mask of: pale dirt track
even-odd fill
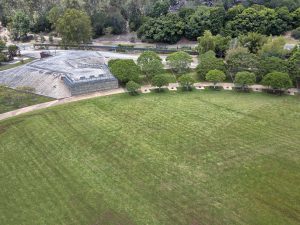
[[[107,91],[93,93],[84,95],[76,96],[68,97],[70,98],[60,99],[56,100],[31,106],[0,114],[0,121],[26,113],[55,106],[74,102],[100,97],[118,94],[124,93],[128,92],[126,90],[122,88],[117,88],[119,89],[115,89]],[[218,86],[221,86],[226,90],[230,91],[234,85],[233,83],[219,83]],[[146,85],[141,87],[141,92],[144,93],[149,93],[149,90],[155,88],[150,85]],[[198,89],[201,85],[202,89],[203,87],[212,85],[211,83],[203,82],[199,83],[195,83],[194,86]],[[167,88],[171,91],[175,91],[179,85],[178,83],[170,83],[168,87]],[[254,85],[250,87],[255,91],[255,89],[261,89],[264,87],[261,85]],[[298,92],[298,90],[294,88],[290,89],[289,88],[290,95],[293,95]]]

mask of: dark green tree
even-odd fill
[[[139,80],[140,71],[138,66],[137,66],[133,60],[129,59],[117,59],[115,60],[110,60],[108,65],[111,72],[121,83],[121,84],[125,84],[130,81],[138,82]]]
[[[199,58],[199,63],[196,69],[198,76],[200,80],[205,80],[205,77],[207,73],[211,70],[215,69],[220,70],[224,72],[226,71],[225,64],[223,60],[216,57],[214,52],[213,51],[209,51],[205,53],[200,55]]]
[[[262,47],[267,41],[267,37],[264,35],[258,33],[252,32],[250,32],[246,35],[241,35],[239,38],[239,40],[242,46],[246,48],[252,53],[256,54]]]
[[[289,59],[288,61],[289,69],[289,73],[292,80],[295,84],[297,78],[300,78],[300,51],[298,48]]]
[[[185,35],[188,39],[195,40],[199,37],[202,36],[205,30],[210,30],[211,28],[210,8],[202,6],[202,7],[197,8],[196,12],[192,15],[191,15],[186,23],[185,31]]]
[[[172,70],[174,72],[180,74],[187,72],[189,69],[193,60],[192,61],[192,57],[187,53],[183,51],[178,51],[180,52],[176,52],[169,55],[166,59],[168,65]]]
[[[157,74],[159,75],[155,75],[152,79],[152,80],[151,84],[156,87],[158,87],[158,91],[160,92],[162,87],[165,86],[166,86],[169,84],[169,80],[168,77],[162,74]]]
[[[258,78],[260,79],[266,75],[267,74],[275,71],[279,72],[288,73],[289,71],[289,63],[287,60],[277,57],[268,57],[260,59],[260,61],[259,76]]]
[[[213,83],[214,87],[215,88],[216,88],[216,84],[225,80],[226,78],[226,76],[224,72],[219,70],[213,69],[215,70],[210,70],[206,75],[206,80]]]
[[[11,33],[14,40],[18,40],[27,38],[27,35],[30,30],[30,21],[29,17],[23,12],[19,11],[13,16],[10,26]]]
[[[249,85],[251,85],[255,84],[256,80],[256,76],[255,74],[250,72],[245,71],[243,72],[238,72],[235,77],[234,83],[241,86],[243,91],[247,88],[248,88]]]
[[[180,86],[181,86],[183,90],[187,91],[191,91],[194,83],[195,83],[195,80],[189,75],[185,74],[181,76],[180,75],[179,81],[178,79]]]
[[[152,51],[144,51],[139,57],[137,61],[138,66],[140,67],[141,72],[143,72],[149,80],[155,75],[158,74],[162,73],[164,67],[162,63],[162,59],[158,56],[158,54]]]
[[[184,31],[184,21],[176,14],[167,14],[166,16],[162,16],[158,18],[151,18],[146,21],[139,29],[137,33],[139,38],[140,38],[144,41],[172,43],[176,43],[177,42],[183,37]]]
[[[271,87],[276,90],[284,90],[291,87],[292,86],[292,82],[288,74],[286,73],[277,72],[273,72],[268,74],[263,78],[262,83],[263,85]]]
[[[232,81],[234,81],[235,74],[239,72],[245,71],[257,73],[259,66],[258,57],[254,54],[249,52],[248,49],[244,48],[235,48],[237,49],[232,49],[227,52],[226,61],[227,68]]]
[[[86,13],[76,9],[67,9],[63,16],[59,18],[57,22],[56,27],[57,32],[61,35],[62,39],[63,44],[80,44],[89,42],[91,40],[92,34],[91,22],[89,17]]]

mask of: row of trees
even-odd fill
[[[142,40],[159,42],[174,43],[183,37],[193,40],[202,35],[205,30],[210,30],[214,35],[219,34],[226,36],[236,37],[249,32],[256,32],[267,35],[277,35],[300,26],[300,9],[297,9],[300,5],[287,0],[283,1],[270,0],[266,1],[242,1],[245,5],[240,4],[231,8],[233,0],[220,0],[216,6],[212,7],[202,6],[195,8],[182,8],[177,12],[170,13],[171,7],[179,2],[172,0],[111,0],[107,1],[95,0],[88,0],[84,1],[76,0],[38,0],[34,1],[16,0],[0,0],[0,19],[2,23],[10,28],[14,39],[26,39],[26,36],[29,31],[36,33],[45,32],[49,32],[55,29],[60,33],[65,33],[69,30],[66,22],[74,22],[72,26],[77,25],[77,34],[70,30],[68,36],[77,35],[85,36],[80,41],[86,41],[86,32],[88,30],[89,38],[109,33],[116,34],[120,34],[129,31],[137,31]],[[262,4],[273,8],[268,8],[262,5],[252,5],[253,3]],[[68,14],[71,21],[67,21],[66,14]],[[64,17],[65,22],[58,20]],[[75,13],[74,9],[80,11],[80,13]],[[73,9],[72,13],[69,9]],[[69,16],[73,14],[73,18]]]
[[[195,40],[204,34],[205,30],[210,30],[214,35],[219,34],[226,36],[235,37],[246,34],[250,32],[255,32],[266,35],[279,35],[289,30],[296,28],[300,26],[300,9],[289,11],[288,7],[284,7],[273,9],[258,5],[254,5],[247,8],[242,5],[238,5],[226,11],[223,7],[211,7],[201,6],[196,9],[186,8],[181,9],[178,14],[170,13],[157,17],[147,18],[138,31],[138,36],[145,41],[175,43],[183,37],[193,40]]]
[[[272,38],[258,33],[249,33],[246,35],[242,35],[237,39],[233,39],[219,35],[214,35],[209,31],[205,31],[204,35],[198,38],[199,64],[197,67],[197,73],[200,80],[204,80],[208,71],[216,69],[223,71],[232,82],[235,80],[235,75],[239,72],[247,71],[256,74],[256,82],[260,82],[264,76],[275,71],[289,74],[291,80],[295,83],[300,74],[300,51],[297,47],[292,51],[285,50],[285,39],[281,37]]]
[[[118,59],[110,60],[108,64],[111,71],[121,83],[121,84],[125,84],[130,81],[140,82],[140,75],[143,74],[145,78],[148,82],[152,80],[155,76],[164,73],[164,66],[161,58],[155,52],[151,51],[144,51],[139,57],[136,64],[133,60],[125,59],[124,60]],[[166,62],[169,67],[173,72],[173,73],[178,75],[186,73],[189,69],[191,65],[192,61],[192,57],[186,52],[181,51],[170,54],[166,59]]]
[[[137,89],[139,89],[141,81],[146,81],[161,90],[161,87],[169,85],[169,78],[163,73],[164,67],[161,59],[155,52],[147,51],[140,55],[136,63],[132,60],[124,60],[118,59],[109,61],[109,67],[111,71],[118,79],[122,85],[125,85],[131,94],[136,94]],[[240,70],[237,70],[232,78],[234,83],[244,91],[247,90],[248,86],[257,83],[258,79],[264,85],[280,90],[288,88],[292,86],[292,82],[288,73],[272,70],[268,71],[265,75],[259,78],[257,74],[246,67],[240,67]],[[181,85],[184,90],[191,90],[192,86],[195,81],[193,77],[188,73],[192,60],[191,56],[184,52],[177,52],[170,55],[166,58],[166,62]],[[217,59],[219,64],[215,64],[207,61],[206,69],[200,72],[204,75],[201,79],[214,83],[213,89],[217,87],[217,83],[225,81],[228,78],[225,64],[223,60],[215,57],[215,53],[211,50],[203,54],[203,56],[209,55]],[[247,58],[239,57],[240,60],[247,60]],[[234,49],[239,52],[242,49]],[[204,63],[200,62],[199,66]],[[243,54],[246,53],[243,49]],[[251,54],[248,51],[247,54]],[[246,62],[241,62],[245,64]]]

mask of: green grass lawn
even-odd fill
[[[11,225],[57,224],[108,225],[206,225],[258,224],[283,225],[300,223],[300,98],[286,96],[280,97],[262,94],[239,94],[232,92],[195,91],[191,93],[174,93],[148,94],[132,97],[125,94],[88,100],[47,109],[0,122],[0,224]]]
[[[28,63],[33,61],[34,59],[32,58],[28,58],[30,59],[27,59],[22,62],[20,62],[13,64],[0,65],[0,71],[11,69],[16,67],[21,66]]]
[[[45,102],[52,100],[51,98],[37,95],[35,94],[29,93],[22,91],[14,90],[0,85],[0,114],[6,112],[21,108],[28,106]]]

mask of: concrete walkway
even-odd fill
[[[63,99],[57,100],[52,101],[31,106],[0,114],[0,121],[3,120],[19,115],[30,112],[55,106],[78,101],[90,99],[98,97],[107,96],[117,94],[126,93],[126,90],[122,88],[101,92],[98,92],[85,95],[75,96]],[[205,82],[201,82],[199,83],[195,83],[194,86],[196,89],[201,90],[205,89],[205,87],[213,85],[212,83]],[[231,83],[219,83],[218,86],[222,86],[224,90],[232,90],[235,84]],[[141,87],[141,92],[144,93],[150,93],[152,89],[157,88],[150,85],[146,85]],[[249,87],[255,92],[261,92],[264,87],[265,86],[259,85],[254,85]],[[176,83],[170,83],[168,87],[164,87],[167,88],[171,91],[176,91],[180,84]],[[299,93],[297,89],[293,88],[287,91],[287,93],[291,95],[295,95],[295,93]]]

